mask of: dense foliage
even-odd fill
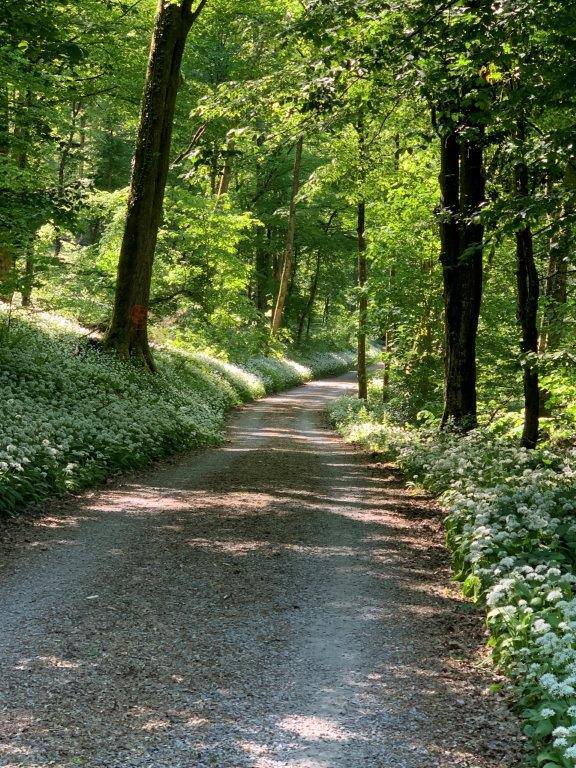
[[[175,114],[162,221],[155,252],[149,310],[153,339],[178,338],[183,345],[207,347],[238,357],[257,354],[270,344],[268,327],[281,282],[289,218],[295,144],[303,136],[293,250],[280,340],[306,343],[315,338],[341,345],[355,335],[357,207],[364,203],[368,310],[365,329],[383,344],[388,365],[388,392],[411,419],[423,408],[440,416],[450,376],[443,382],[443,351],[452,336],[442,329],[443,302],[450,301],[450,274],[483,250],[483,295],[477,339],[471,317],[468,357],[477,355],[479,417],[522,409],[530,370],[548,378],[540,388],[540,414],[566,424],[574,383],[574,326],[573,265],[575,172],[572,142],[574,119],[574,10],[556,0],[450,3],[416,0],[396,6],[373,0],[298,3],[285,0],[214,2],[203,6],[188,35]],[[0,210],[0,276],[3,298],[56,311],[103,331],[110,323],[146,60],[155,9],[152,0],[135,3],[67,0],[61,4],[7,2],[0,17],[0,162],[3,168]],[[472,205],[470,195],[452,203],[441,181],[451,136],[462,151],[481,156],[485,189]],[[461,239],[456,265],[448,266],[453,223]],[[462,160],[462,185],[475,169]],[[463,282],[457,292],[466,305],[468,288]]]

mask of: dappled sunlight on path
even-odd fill
[[[473,655],[478,617],[450,586],[438,510],[426,499],[405,490],[392,468],[376,466],[325,428],[322,413],[326,400],[348,391],[354,381],[350,376],[308,385],[246,407],[232,417],[226,445],[148,471],[102,491],[50,506],[50,512],[16,531],[0,568],[0,764],[7,768],[82,765],[91,768],[445,768],[512,768],[516,751],[516,725],[499,699],[485,693],[490,680]]]

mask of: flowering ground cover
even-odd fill
[[[513,681],[527,736],[535,749],[530,761],[539,768],[573,767],[576,763],[576,451],[544,447],[531,452],[519,448],[508,439],[480,429],[461,437],[435,431],[401,427],[368,411],[359,400],[345,397],[330,407],[330,418],[344,436],[398,462],[410,480],[438,495],[448,514],[446,520],[447,541],[453,557],[456,578],[460,580],[467,595],[485,605],[492,650],[496,664]]]
[[[98,483],[115,471],[141,467],[158,458],[221,440],[225,414],[232,407],[274,391],[307,381],[314,376],[345,371],[353,365],[353,353],[319,352],[306,359],[257,358],[239,366],[199,353],[162,349],[156,351],[159,373],[153,377],[90,344],[83,329],[59,317],[39,315],[34,322],[17,320],[3,326],[0,355],[0,514],[11,514],[21,510],[24,504]]]

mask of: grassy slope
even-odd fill
[[[12,320],[8,333],[4,321],[0,347],[0,514],[17,513],[26,503],[98,483],[115,471],[140,467],[173,453],[220,441],[226,412],[234,406],[322,375],[342,372],[353,367],[353,354],[324,352],[302,361],[259,357],[240,367],[209,356],[165,349],[156,353],[160,373],[153,377],[88,344],[83,329],[58,317],[43,314],[24,320]]]

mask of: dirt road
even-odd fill
[[[478,617],[450,585],[438,511],[431,502],[406,490],[390,468],[377,466],[325,428],[322,412],[325,402],[353,387],[352,376],[314,383],[258,402],[232,415],[227,444],[154,469],[99,492],[50,505],[43,517],[8,528],[0,565],[0,765],[9,767],[170,768],[490,768],[515,766],[520,743],[516,724],[499,699],[486,691],[492,678],[477,665]]]

